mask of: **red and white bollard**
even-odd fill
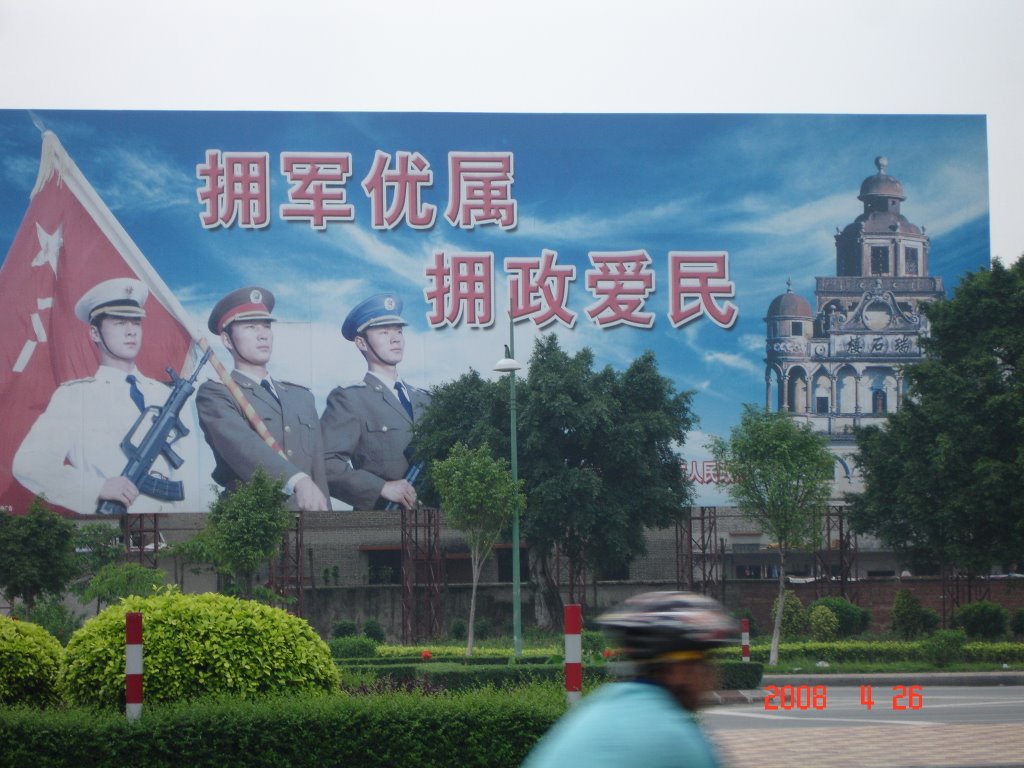
[[[749,619],[741,619],[741,626],[742,658],[742,662],[750,662],[749,630]]]
[[[582,683],[582,642],[581,638],[582,624],[582,618],[581,605],[577,604],[564,605],[565,649],[565,684],[568,706],[573,706],[581,699]]]
[[[143,655],[142,612],[127,612],[126,617],[126,645],[125,688],[126,716],[128,720],[135,720],[141,715],[143,703]]]

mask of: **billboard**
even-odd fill
[[[526,364],[534,338],[552,332],[570,353],[589,346],[600,364],[622,369],[648,349],[679,390],[692,390],[700,426],[679,449],[680,463],[697,485],[699,504],[725,503],[705,445],[709,434],[726,435],[745,402],[766,402],[765,315],[772,300],[789,290],[811,299],[818,277],[837,275],[836,236],[861,213],[860,186],[882,154],[907,193],[902,212],[931,239],[927,271],[953,288],[963,273],[989,263],[987,119],[980,115],[695,114],[4,110],[0,114],[5,160],[0,186],[0,237],[7,254],[0,272],[0,294],[10,320],[0,365],[0,401],[7,439],[0,460],[0,503],[21,510],[34,492],[74,513],[95,513],[104,480],[126,469],[148,430],[136,422],[159,394],[135,403],[128,385],[105,374],[116,341],[92,321],[109,315],[143,329],[125,355],[145,380],[166,380],[168,366],[185,382],[208,347],[215,357],[195,373],[199,397],[187,397],[173,428],[190,432],[175,443],[181,466],[161,452],[153,470],[174,484],[170,497],[132,492],[121,501],[132,511],[204,511],[220,489],[264,463],[286,479],[303,472],[329,497],[312,457],[332,450],[316,443],[332,391],[341,386],[365,387],[369,353],[341,327],[352,311],[372,327],[388,317],[405,324],[395,369],[413,397],[472,368],[490,377],[512,331],[517,359]],[[215,318],[226,311],[254,321],[272,318],[273,342],[256,352],[278,391],[230,374],[241,340],[220,334]],[[89,392],[101,381],[120,390],[115,404]],[[357,440],[339,419],[330,417],[335,439]],[[334,497],[332,507],[365,506],[355,490],[350,500]],[[245,410],[245,402],[264,417],[264,433]],[[218,431],[225,410],[236,420]]]

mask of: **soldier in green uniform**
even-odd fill
[[[211,332],[218,334],[235,361],[231,376],[283,451],[283,456],[268,445],[250,424],[240,406],[223,382],[210,380],[200,385],[196,397],[200,424],[216,461],[212,479],[229,491],[239,483],[248,481],[259,466],[271,477],[280,480],[293,510],[321,511],[330,509],[327,487],[322,437],[313,395],[308,388],[269,376],[268,366],[273,350],[274,295],[265,288],[250,286],[231,292],[219,301],[209,316],[208,326]]]
[[[331,390],[321,419],[329,487],[332,496],[351,505],[355,509],[382,509],[390,501],[410,509],[416,502],[416,489],[404,478],[410,465],[407,449],[411,441],[414,421],[430,402],[429,393],[402,380],[397,368],[404,355],[405,341],[401,299],[392,293],[382,293],[370,297],[351,310],[342,326],[342,336],[356,345],[367,363],[367,373],[361,381]]]

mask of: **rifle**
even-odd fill
[[[419,462],[411,464],[404,477],[404,479],[417,488],[417,481],[424,468],[424,462]],[[385,507],[385,511],[396,511],[400,506],[397,502],[389,501]],[[411,455],[411,449],[406,450],[407,457]]]
[[[148,406],[141,414],[119,445],[129,461],[120,475],[129,479],[145,495],[167,501],[179,501],[184,499],[183,482],[164,479],[150,474],[150,469],[161,454],[173,468],[178,469],[185,461],[173,450],[172,445],[191,431],[180,421],[180,412],[195,389],[194,384],[199,372],[210,356],[212,350],[207,350],[190,377],[186,379],[181,378],[173,368],[165,369],[171,378],[172,390],[163,406]],[[128,511],[126,505],[112,500],[102,500],[97,507],[97,514],[122,515]],[[131,440],[148,419],[151,423],[148,430],[137,446]]]

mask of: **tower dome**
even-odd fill
[[[858,199],[866,203],[873,198],[894,198],[901,201],[906,199],[902,184],[898,179],[887,174],[888,159],[884,156],[875,157],[875,163],[878,173],[868,177],[862,182]]]
[[[783,318],[798,319],[810,319],[814,316],[810,304],[800,295],[793,293],[790,280],[787,280],[787,291],[774,299],[769,306],[766,320],[770,321]]]
[[[878,172],[862,181],[858,198],[863,204],[863,211],[854,221],[835,234],[837,276],[857,277],[870,276],[918,276],[927,274],[928,238],[923,229],[910,221],[901,212],[901,204],[907,198],[901,181],[888,173],[888,159],[884,156],[877,156],[874,161]]]

